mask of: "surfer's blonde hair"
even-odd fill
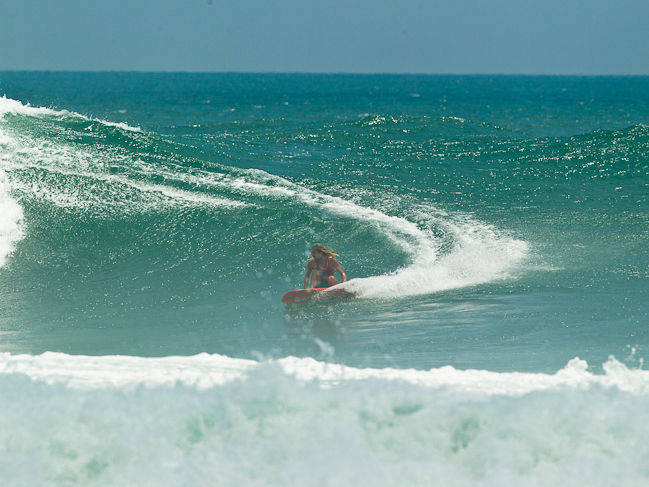
[[[339,255],[332,250],[334,249],[326,248],[325,248],[323,244],[318,243],[312,246],[312,251],[315,250],[323,254],[328,257],[334,257]]]

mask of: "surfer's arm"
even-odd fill
[[[347,277],[341,266],[335,258],[334,258],[332,263],[334,268],[340,275],[343,283],[347,281]]]
[[[309,277],[313,269],[312,260],[311,258],[308,263],[306,273],[304,279],[304,285],[303,289],[308,289]]]

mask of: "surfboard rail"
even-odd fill
[[[330,288],[322,288],[300,289],[289,291],[282,298],[282,302],[285,304],[297,304],[301,303],[355,297],[355,294],[338,287],[334,287]]]

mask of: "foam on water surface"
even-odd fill
[[[10,195],[8,189],[7,178],[5,172],[0,169],[0,269],[4,266],[8,255],[13,251],[15,243],[23,238],[24,234],[22,226],[23,214],[22,208]]]
[[[122,122],[114,122],[98,119],[93,119],[83,115],[65,110],[58,110],[42,107],[34,107],[29,104],[23,104],[22,102],[8,98],[4,95],[0,100],[0,117],[3,117],[7,114],[18,115],[24,115],[32,117],[69,117],[93,122],[97,122],[108,127],[113,127],[132,132],[141,132],[141,127],[134,127]]]
[[[0,476],[16,485],[74,486],[219,484],[269,486],[371,485],[382,486],[414,485],[479,486],[525,485],[550,486],[625,484],[639,487],[649,479],[646,461],[649,451],[644,438],[649,432],[649,372],[629,369],[612,358],[605,366],[605,375],[588,373],[586,363],[576,358],[556,374],[502,374],[445,367],[428,371],[354,368],[293,357],[263,362],[203,354],[192,357],[139,358],[135,357],[91,357],[49,353],[38,356],[1,354],[0,363]]]
[[[74,388],[89,389],[112,387],[132,389],[141,386],[154,387],[180,384],[205,390],[238,379],[244,379],[255,370],[271,366],[278,367],[284,374],[306,382],[314,381],[324,387],[365,380],[397,381],[428,388],[450,388],[454,391],[490,395],[518,396],[537,391],[564,389],[586,390],[593,387],[616,388],[622,391],[638,394],[649,394],[649,371],[629,368],[612,357],[603,366],[604,374],[594,374],[588,370],[588,363],[576,357],[555,374],[510,372],[501,373],[484,370],[459,370],[451,366],[428,370],[382,368],[384,369],[358,368],[306,358],[289,357],[262,362],[204,353],[191,357],[177,356],[151,358],[128,356],[81,356],[52,352],[36,356],[0,353],[0,374],[23,374],[35,380]]]

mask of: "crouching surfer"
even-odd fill
[[[310,288],[318,288],[334,286],[339,283],[335,276],[335,270],[339,273],[343,282],[347,282],[347,276],[335,257],[339,254],[334,253],[332,249],[327,249],[321,244],[315,244],[312,248],[312,257],[308,262],[306,273],[304,280],[304,289],[308,289],[309,279],[311,275],[310,284]]]

